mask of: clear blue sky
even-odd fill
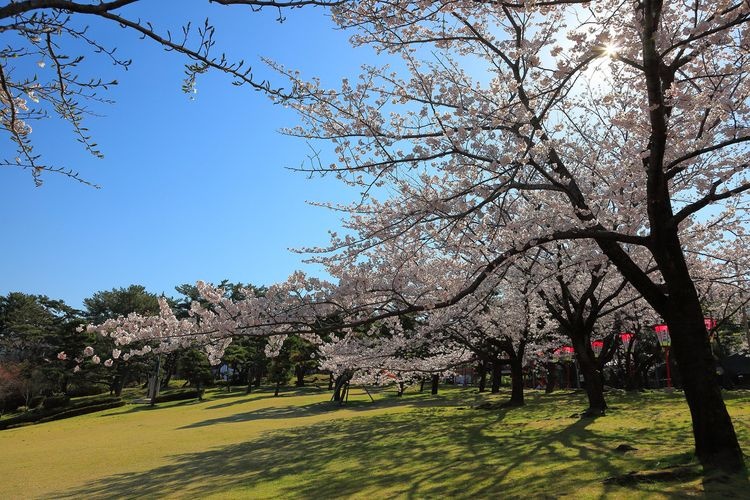
[[[310,151],[305,141],[280,135],[278,128],[296,124],[297,116],[248,88],[232,86],[228,77],[217,73],[206,75],[198,82],[199,93],[193,102],[180,91],[184,59],[113,25],[87,20],[92,26],[91,34],[134,61],[128,72],[119,71],[102,58],[90,58],[81,71],[120,81],[109,95],[117,103],[96,109],[102,116],[88,119],[87,124],[106,157],[100,161],[88,155],[75,141],[68,124],[48,121],[34,123],[33,138],[37,151],[56,164],[69,166],[103,188],[96,190],[60,176],[46,174],[43,187],[35,189],[29,172],[0,168],[0,294],[16,291],[49,295],[77,307],[94,292],[136,283],[145,285],[151,292],[173,294],[175,285],[200,279],[217,282],[223,279],[266,285],[284,279],[295,269],[320,272],[301,263],[303,257],[288,251],[290,247],[321,245],[327,241],[327,230],[338,227],[337,214],[304,204],[306,200],[344,200],[353,196],[332,179],[312,179],[284,168],[302,165]],[[276,10],[254,13],[245,8],[209,6],[206,0],[145,0],[131,10],[160,28],[176,28],[187,19],[200,23],[208,15],[217,27],[217,46],[233,57],[254,63],[255,74],[283,82],[258,60],[262,54],[334,86],[344,76],[354,76],[362,63],[374,56],[368,49],[350,49],[344,32],[336,31],[322,9],[288,10],[284,24],[275,23]],[[12,156],[12,143],[2,141],[3,156]]]

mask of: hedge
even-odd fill
[[[65,406],[52,408],[38,408],[7,419],[0,420],[0,430],[31,424],[38,423],[47,422],[100,411],[125,405],[124,401],[117,397],[104,397],[95,399],[88,399],[84,401],[75,401]]]

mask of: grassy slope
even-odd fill
[[[583,395],[559,392],[549,396],[531,391],[527,408],[489,411],[470,409],[479,396],[472,391],[448,390],[437,396],[407,393],[403,399],[376,395],[376,403],[354,389],[348,406],[340,408],[327,402],[330,394],[312,389],[273,398],[268,392],[249,395],[213,393],[208,401],[164,404],[154,411],[142,406],[129,406],[51,423],[0,432],[0,498],[164,496],[267,497],[474,497],[607,496],[627,498],[701,494],[742,496],[749,486],[746,479],[726,483],[691,477],[676,481],[642,482],[626,486],[602,483],[602,479],[631,471],[653,470],[688,461],[691,447],[689,416],[681,394],[610,395],[612,409],[606,417],[594,420],[579,420],[570,416],[583,407]],[[728,395],[728,403],[744,450],[750,450],[750,393]],[[613,449],[624,442],[639,449],[622,455]]]

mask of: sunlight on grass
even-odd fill
[[[691,462],[690,417],[680,393],[610,394],[612,410],[602,419],[571,418],[584,407],[583,394],[562,391],[551,395],[530,391],[526,408],[488,411],[473,409],[472,404],[484,399],[501,400],[508,395],[480,396],[470,390],[447,390],[436,396],[409,392],[401,399],[389,393],[376,394],[374,403],[362,392],[353,390],[349,405],[342,407],[329,402],[329,392],[311,389],[287,393],[276,399],[266,392],[249,395],[212,393],[207,401],[171,403],[152,410],[142,406],[130,406],[56,422],[0,432],[0,447],[3,451],[1,498],[53,497],[57,498],[153,496],[235,498],[244,497],[446,497],[551,496],[651,498],[701,494],[711,488],[726,495],[748,483],[705,482],[695,475],[675,481],[640,482],[623,486],[602,481],[631,471],[658,470]],[[741,392],[728,395],[728,403],[743,446],[749,448],[750,394]],[[622,443],[638,449],[623,454],[614,450]]]

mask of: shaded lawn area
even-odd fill
[[[390,392],[376,394],[374,404],[363,392],[353,390],[350,402],[344,408],[329,402],[329,393],[312,389],[289,392],[277,399],[266,392],[248,395],[214,393],[208,401],[171,403],[152,410],[142,406],[121,408],[83,417],[0,433],[4,476],[0,483],[0,497],[110,498],[137,497],[268,497],[323,498],[342,497],[471,498],[504,497],[665,498],[677,495],[744,496],[749,485],[746,477],[704,479],[690,456],[692,445],[688,410],[680,393],[609,394],[611,412],[596,420],[572,417],[585,406],[583,394],[563,391],[548,395],[530,390],[527,407],[498,410],[472,409],[477,402],[507,398],[507,393],[496,396],[477,395],[474,390],[449,389],[436,396],[411,392],[399,399]],[[744,449],[750,449],[750,392],[728,393],[727,401]],[[655,471],[662,474],[639,479],[623,475],[633,471]],[[637,448],[624,453],[615,450],[622,443]]]

